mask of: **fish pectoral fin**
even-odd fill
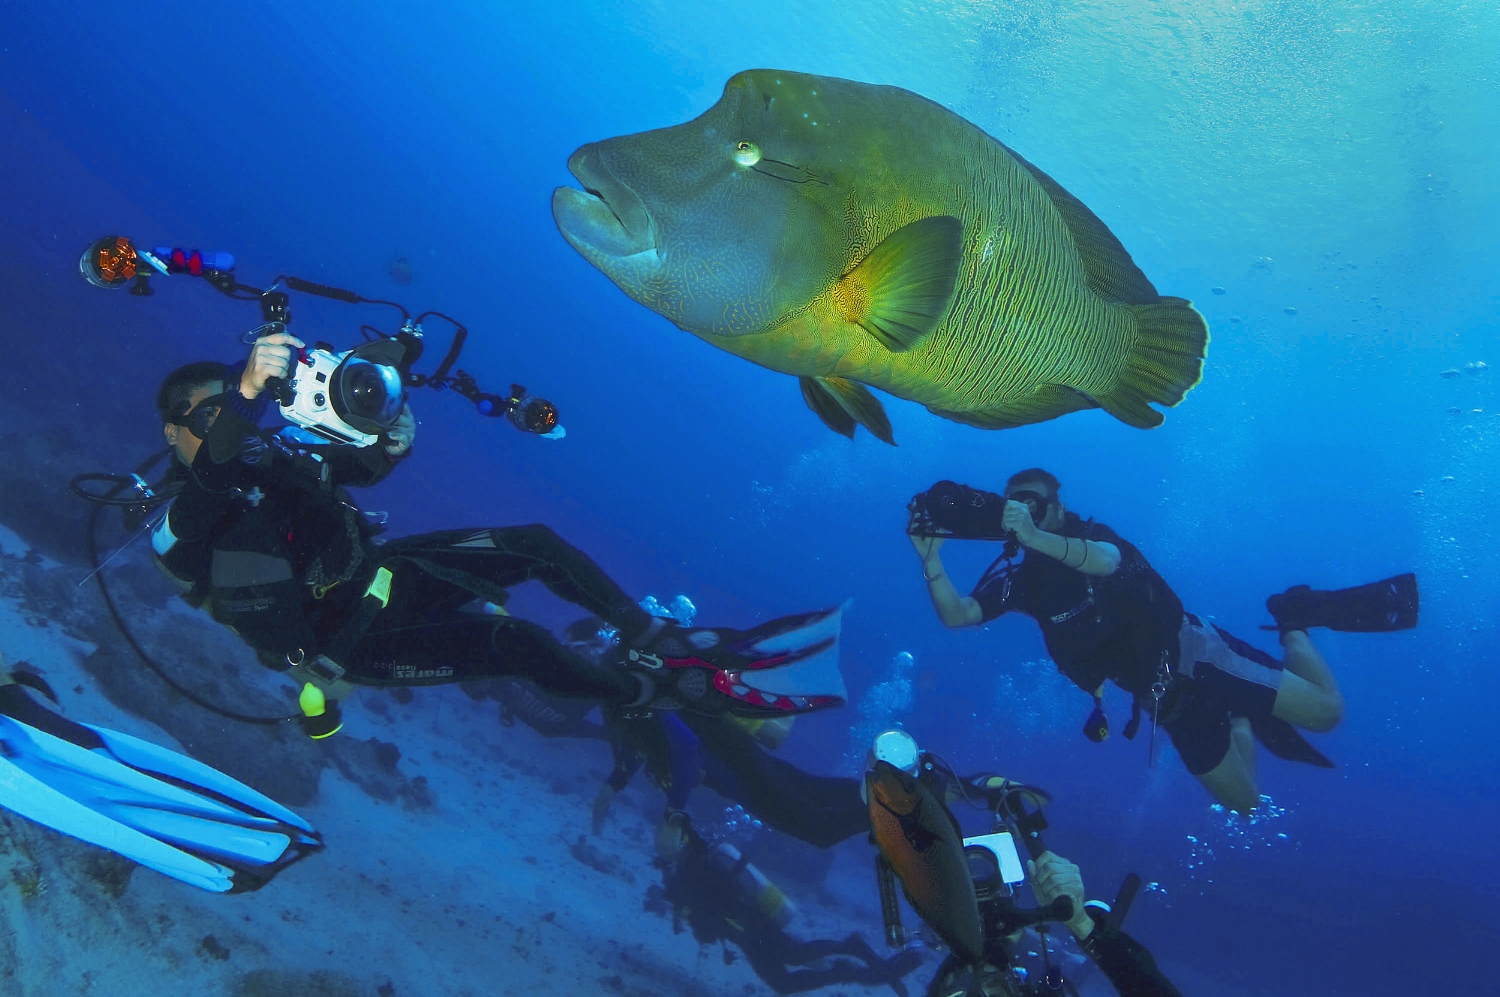
[[[895,445],[891,424],[882,404],[863,384],[842,377],[817,377],[801,376],[799,381],[804,399],[809,408],[832,430],[852,439],[856,425],[863,425],[877,438],[891,445]]]
[[[798,379],[806,405],[821,419],[830,430],[852,439],[857,422],[836,400],[829,391],[818,383],[821,379],[803,376]]]
[[[1054,419],[1071,412],[1100,407],[1100,403],[1084,393],[1065,385],[1045,384],[1037,387],[1030,393],[984,409],[965,411],[952,411],[929,407],[929,411],[943,418],[984,429],[1007,429]]]
[[[860,325],[892,352],[907,351],[937,326],[953,297],[962,259],[962,225],[958,218],[944,214],[913,222],[892,233],[834,285],[833,292],[837,307],[849,321]]]

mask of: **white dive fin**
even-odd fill
[[[832,610],[813,616],[795,628],[756,638],[749,646],[752,654],[770,656],[786,653],[789,657],[785,663],[738,672],[738,682],[767,695],[796,697],[831,696],[848,701],[847,689],[839,665],[842,605]]]

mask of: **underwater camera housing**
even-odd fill
[[[82,277],[93,286],[108,289],[127,287],[135,297],[153,295],[152,277],[181,275],[198,278],[234,301],[259,302],[264,324],[245,335],[244,342],[286,330],[290,315],[288,290],[355,305],[391,307],[402,315],[400,331],[390,335],[369,324],[359,327],[367,341],[355,349],[339,352],[325,342],[301,353],[288,378],[269,378],[266,389],[279,401],[282,416],[307,433],[337,444],[364,447],[377,443],[399,418],[409,390],[425,387],[438,391],[449,390],[473,403],[480,414],[503,419],[522,432],[556,441],[566,437],[556,405],[514,383],[507,394],[487,393],[472,375],[454,368],[469,333],[465,325],[450,316],[432,309],[414,316],[399,302],[366,297],[349,290],[281,274],[265,290],[239,282],[232,254],[166,247],[139,248],[127,236],[111,235],[96,240],[83,253],[77,266]],[[423,350],[423,322],[431,316],[454,326],[454,334],[444,358],[430,375],[412,372]]]
[[[1004,496],[951,481],[938,481],[926,491],[913,497],[908,507],[911,514],[907,533],[916,536],[982,540],[1008,540],[1013,535],[1004,527],[1003,520],[1007,500]]]
[[[1013,837],[1009,830],[962,838],[964,852],[974,884],[977,899],[982,903],[1025,881],[1026,873]]]
[[[396,364],[367,354],[387,344],[383,341],[335,354],[323,344],[310,351],[302,351],[280,399],[282,416],[290,422],[330,442],[358,447],[372,446],[398,419],[406,398],[403,375]]]

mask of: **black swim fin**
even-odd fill
[[[1320,627],[1346,632],[1375,633],[1410,629],[1418,625],[1419,593],[1415,574],[1408,573],[1366,585],[1331,591],[1315,590],[1306,585],[1295,586],[1267,599],[1266,607],[1276,621],[1276,629],[1283,634],[1292,631]]]
[[[1251,726],[1254,736],[1268,751],[1282,759],[1327,768],[1335,768],[1334,763],[1319,751],[1295,728],[1290,723],[1272,716],[1250,717]]]

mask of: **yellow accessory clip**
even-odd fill
[[[365,593],[366,597],[375,596],[380,602],[383,609],[389,604],[391,586],[393,578],[392,572],[382,565],[377,571]]]

